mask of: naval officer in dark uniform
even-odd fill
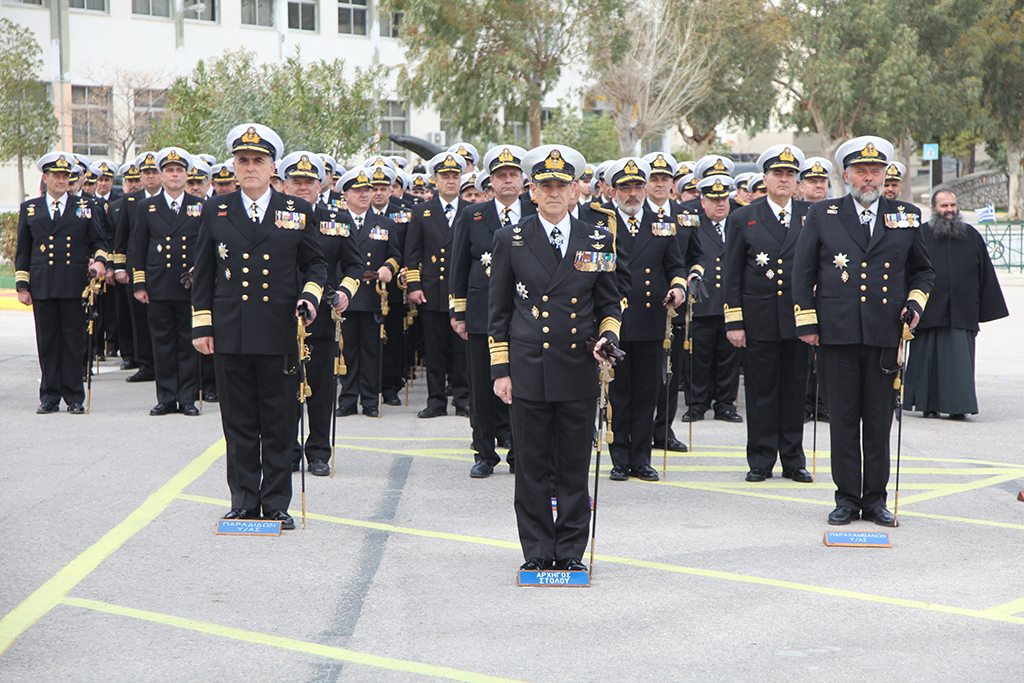
[[[621,312],[615,273],[616,257],[611,233],[571,218],[569,214],[574,195],[571,186],[585,167],[584,159],[575,149],[550,144],[529,151],[522,164],[535,182],[538,214],[496,231],[493,243],[489,300],[489,342],[495,394],[511,407],[513,441],[517,449],[515,505],[520,540],[525,560],[521,570],[543,570],[553,566],[562,570],[582,570],[590,516],[587,480],[597,398],[599,394],[597,355],[608,342],[617,343]],[[557,519],[553,519],[551,508],[552,480],[557,504]],[[593,355],[587,349],[587,339],[598,337]]]
[[[193,343],[201,353],[214,355],[223,428],[227,446],[227,479],[231,494],[231,509],[223,518],[263,518],[281,521],[284,529],[295,528],[287,509],[291,500],[291,459],[296,437],[298,400],[297,314],[302,308],[310,320],[315,318],[326,277],[326,264],[316,237],[317,223],[312,206],[306,201],[276,192],[271,186],[275,163],[281,157],[282,139],[265,125],[249,123],[234,127],[227,136],[240,191],[212,197],[204,203],[200,221],[193,286]]]
[[[834,158],[851,190],[847,197],[812,204],[796,246],[793,280],[795,320],[798,336],[809,344],[820,345],[820,364],[829,399],[832,477],[836,485],[836,508],[829,514],[828,523],[842,526],[861,517],[882,526],[896,526],[895,516],[886,508],[890,463],[890,433],[896,394],[897,353],[905,319],[912,330],[919,322],[935,277],[926,247],[919,208],[882,197],[885,169],[893,157],[893,145],[880,137],[862,136],[841,144]]]
[[[105,277],[108,245],[102,219],[89,201],[69,194],[68,189],[72,169],[78,164],[73,156],[64,152],[52,152],[39,159],[36,166],[43,174],[47,193],[20,204],[15,261],[15,282],[19,303],[33,307],[38,354],[41,370],[39,414],[58,412],[62,398],[70,414],[83,414],[85,394],[82,375],[82,361],[86,352],[87,319],[82,303],[83,293],[92,277]]]
[[[808,346],[797,338],[793,314],[792,281],[794,250],[809,204],[793,198],[804,157],[803,151],[792,145],[779,144],[760,154],[757,164],[765,179],[768,196],[730,214],[726,223],[725,293],[725,326],[728,340],[743,352],[747,417],[747,457],[749,469],[745,481],[760,482],[770,477],[777,458],[782,462],[782,476],[804,484],[814,481],[807,471],[803,445],[803,412],[808,365]]]

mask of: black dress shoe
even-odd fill
[[[323,459],[314,459],[309,463],[308,470],[313,476],[330,476],[330,467],[327,461]]]
[[[243,509],[237,509],[233,508],[227,513],[222,516],[221,519],[229,520],[234,519],[257,519],[260,517],[257,513]]]
[[[804,424],[809,423],[815,419],[815,412],[811,411],[805,409],[804,418]]]
[[[694,422],[704,420],[704,412],[696,410],[697,409],[690,408],[682,415],[681,420],[683,422]]]
[[[46,401],[41,403],[37,409],[37,414],[47,414],[52,413],[59,412],[60,408],[59,403]]]
[[[948,415],[951,420],[965,420],[966,418],[966,414],[956,414],[952,413]]]
[[[199,416],[200,412],[194,403],[189,403],[185,404],[181,404],[178,411],[187,416]]]
[[[508,449],[512,448],[511,439],[507,437],[505,438],[501,438],[497,439],[497,446],[501,448]]]
[[[264,515],[264,519],[271,521],[280,521],[282,530],[293,530],[295,526],[293,518],[288,514],[286,510],[280,509],[275,509]]]
[[[623,481],[628,480],[629,474],[629,469],[624,466],[614,466],[610,472],[609,479],[615,481]]]
[[[813,476],[804,468],[798,468],[793,470],[789,470],[783,469],[782,474],[783,477],[791,479],[796,482],[801,483],[813,483]]]
[[[213,389],[208,389],[203,391],[202,398],[203,401],[209,403],[218,403],[219,399],[218,392]]]
[[[493,472],[493,466],[484,461],[478,461],[472,466],[470,474],[470,478],[488,478]]]
[[[120,370],[128,370],[137,369],[138,365],[134,361],[130,359],[124,359],[120,365]]]
[[[831,525],[846,525],[858,519],[860,515],[858,510],[842,506],[837,506],[828,516],[828,523]]]
[[[455,406],[455,415],[468,418],[470,417],[470,413],[467,407]]]
[[[687,452],[688,450],[687,445],[683,443],[674,437],[669,437],[667,444],[667,450],[674,452]],[[665,443],[655,441],[653,445],[654,450],[665,450]]]
[[[563,558],[555,561],[555,569],[562,571],[586,571],[587,567],[583,564],[581,560],[576,558]]]
[[[79,415],[85,413],[85,408],[81,402],[74,402],[67,405],[67,412],[70,414],[74,414]]]
[[[940,416],[939,415],[938,411],[924,411],[923,413],[923,417],[926,418],[937,418]]]
[[[357,410],[355,406],[339,406],[334,413],[338,417],[344,417],[356,414]]]
[[[301,464],[301,460],[293,460],[292,463],[291,471],[296,472],[300,471]]]
[[[133,383],[155,381],[155,375],[151,372],[147,372],[140,369],[138,372],[126,378],[125,382]]]
[[[363,414],[369,417],[375,418],[379,417],[379,411],[378,407],[374,406],[363,406]]]
[[[880,526],[889,527],[894,527],[898,526],[895,516],[883,506],[875,508],[871,510],[863,510],[860,517],[866,521],[870,521]]]
[[[420,411],[417,415],[418,418],[432,418],[440,416],[447,416],[447,410],[445,406],[437,406],[435,407],[428,407]]]
[[[817,415],[817,420],[824,423],[829,423],[830,419],[828,410],[824,408],[819,408]]]
[[[402,406],[402,400],[396,395],[385,395],[384,398],[384,403],[390,406]]]
[[[551,569],[553,564],[551,560],[535,557],[527,560],[524,564],[520,566],[520,571],[541,571]]]
[[[762,468],[752,468],[747,474],[744,481],[751,482],[759,482],[763,481],[767,478],[772,478],[772,473],[769,469],[768,471]]]
[[[159,403],[151,409],[149,414],[152,416],[161,416],[175,413],[177,412],[175,404],[169,403]]]
[[[735,423],[743,423],[743,418],[736,411],[736,410],[730,407],[717,412],[716,413],[714,419],[717,420]]]
[[[629,475],[645,481],[659,481],[659,474],[651,466],[641,466],[632,468],[631,467]]]

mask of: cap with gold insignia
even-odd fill
[[[193,167],[188,176],[188,180],[197,181],[201,181],[209,179],[212,173],[211,168],[205,161],[199,158],[193,158]]]
[[[676,170],[678,165],[674,157],[669,154],[661,152],[656,152],[643,156],[643,160],[649,164],[651,169],[650,174],[652,176],[656,174],[675,176]]]
[[[789,169],[798,173],[805,158],[804,152],[795,146],[784,144],[780,144],[770,147],[761,154],[757,161],[757,167],[762,173],[766,173],[770,170],[777,169]]]
[[[852,164],[871,163],[887,164],[892,160],[894,152],[893,145],[885,139],[875,136],[861,136],[843,143],[837,150],[835,154],[836,165],[845,169]]]
[[[429,185],[427,175],[422,173],[415,173],[410,175],[410,189],[428,189]]]
[[[408,163],[408,159],[404,156],[398,155],[393,155],[389,157],[389,158],[397,168],[403,170],[407,167]]]
[[[82,154],[75,153],[74,156],[77,161],[80,168],[78,172],[87,172],[91,164],[90,159],[86,156]]]
[[[500,168],[505,167],[513,168],[523,171],[522,161],[527,152],[524,148],[514,145],[501,145],[491,148],[484,156],[482,166],[490,174]]]
[[[583,172],[580,177],[580,180],[586,181],[590,181],[593,177],[595,172],[595,168],[591,164],[587,164],[585,167]]]
[[[402,185],[404,191],[408,191],[411,186],[411,176],[400,168],[396,170],[396,179],[392,182],[400,182]]]
[[[371,175],[371,185],[385,185],[389,186],[395,182],[397,170],[391,166],[383,165],[377,165],[370,167],[366,167]]]
[[[890,163],[886,170],[885,176],[885,180],[902,180],[906,173],[906,168],[904,164],[895,161]]]
[[[109,159],[99,159],[91,165],[90,169],[97,177],[106,176],[114,177],[118,174],[119,166]]]
[[[761,173],[755,173],[748,181],[747,186],[747,190],[752,193],[764,188],[764,175]]]
[[[477,175],[474,184],[476,189],[481,192],[486,192],[492,185],[490,175],[486,170],[481,170]]]
[[[674,177],[678,179],[688,174],[694,174],[696,167],[696,163],[692,161],[682,161],[678,163]]]
[[[258,152],[269,155],[275,162],[280,160],[283,150],[283,142],[276,132],[264,125],[256,123],[242,123],[231,129],[226,138],[226,144],[232,154],[245,151]]]
[[[697,189],[706,197],[712,199],[727,198],[735,186],[735,181],[731,176],[713,175],[704,178],[697,182]]]
[[[833,163],[824,157],[811,157],[806,159],[801,166],[800,179],[811,177],[817,177],[828,178],[833,170]]]
[[[735,187],[738,189],[747,189],[747,184],[750,178],[756,174],[753,172],[745,172],[738,174],[734,177]]]
[[[338,164],[333,156],[325,153],[319,153],[319,157],[325,169],[325,174],[333,176],[338,170]],[[340,171],[342,174],[346,171],[342,167]]]
[[[465,171],[466,163],[465,158],[455,152],[446,151],[438,154],[431,158],[428,164],[428,175],[432,177],[437,175],[440,172],[457,172],[460,176]]]
[[[694,172],[695,176],[700,179],[710,176],[717,175],[731,176],[735,166],[734,162],[730,159],[719,155],[708,155],[703,157],[697,162]]]
[[[156,161],[156,151],[143,151],[135,158],[135,164],[139,169],[140,171],[151,170],[159,170]]]
[[[120,173],[125,180],[139,180],[141,177],[141,173],[137,165],[133,161],[124,164],[119,168]]]
[[[462,174],[460,181],[460,192],[476,187],[476,180],[479,174],[475,171]]]
[[[78,164],[73,155],[63,152],[51,152],[41,157],[37,162],[37,169],[41,172],[63,172],[71,174],[72,169]]]
[[[648,162],[641,158],[637,157],[625,157],[615,162],[605,170],[605,182],[615,187],[627,182],[636,181],[646,183],[652,169]]]
[[[583,156],[576,150],[563,145],[543,145],[530,150],[523,158],[522,165],[527,174],[537,183],[547,180],[552,179],[567,183],[577,180],[587,165]]]
[[[98,181],[99,177],[92,169],[91,165],[85,172],[85,184],[94,184]]]
[[[225,162],[225,163],[212,166],[212,180],[215,182],[233,182],[236,180],[233,167],[233,163]]]
[[[211,168],[217,164],[217,160],[213,155],[209,154],[193,154],[193,161],[201,160],[207,164]]]
[[[448,148],[447,153],[460,155],[467,163],[466,165],[470,164],[477,165],[480,159],[480,155],[474,145],[464,142],[457,142]]]
[[[278,169],[282,169],[285,179],[296,177],[304,177],[323,182],[327,176],[326,166],[320,156],[309,151],[302,150],[292,152],[284,157],[278,165]]]
[[[187,172],[192,169],[193,164],[191,155],[186,151],[179,147],[167,147],[159,151],[156,156],[157,166],[161,171],[168,164],[177,164],[183,166]]]
[[[393,170],[397,170],[397,167],[391,159],[388,157],[377,155],[368,158],[363,165],[364,167],[383,166]]]
[[[687,173],[680,178],[676,183],[677,192],[681,193],[697,189],[697,177],[692,173]]]
[[[371,176],[372,172],[366,167],[356,167],[346,172],[339,181],[342,191],[371,187]]]

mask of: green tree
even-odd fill
[[[368,149],[374,132],[378,127],[383,104],[382,74],[379,69],[347,69],[343,60],[303,63],[298,52],[279,64],[258,64],[252,52],[240,50],[206,62],[200,61],[189,77],[177,79],[168,92],[168,114],[156,123],[149,139],[152,147],[179,145],[191,151],[208,151],[218,157],[227,155],[225,140],[229,130],[243,121],[256,121],[269,126],[282,137],[286,150],[303,149],[328,153],[341,160]]]
[[[385,0],[388,9],[404,11],[401,38],[406,48],[406,63],[398,68],[398,90],[415,106],[431,101],[436,109],[445,112],[466,137],[485,136],[498,128],[502,112],[526,111],[533,147],[541,143],[542,101],[557,83],[565,66],[583,58],[590,45],[589,36],[607,36],[617,32],[623,0]]]
[[[48,95],[48,85],[34,77],[42,69],[41,50],[30,30],[5,18],[0,18],[0,162],[14,160],[17,166],[18,198],[25,198],[25,187],[23,165],[26,157],[31,158],[45,154],[51,147],[56,137],[58,123],[54,111],[54,107]]]
[[[589,163],[596,164],[607,159],[619,158],[619,144],[613,120],[608,116],[581,116],[568,100],[561,100],[557,109],[543,131],[543,143],[548,144],[563,144],[579,151]]]

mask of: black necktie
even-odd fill
[[[356,226],[356,230],[359,234],[363,225],[364,217],[362,216],[355,216],[354,219]]]
[[[715,222],[714,226],[718,234],[724,243],[725,239],[723,225],[723,224],[719,222]]]
[[[454,207],[450,204],[445,205],[445,215],[447,220],[451,225],[451,221],[454,214]]]
[[[866,239],[870,242],[871,236],[871,229],[870,225],[872,217],[871,211],[868,209],[864,209],[860,215],[860,219]]]
[[[173,200],[170,206],[170,207],[175,214],[179,214],[179,205],[177,200]]]
[[[789,220],[785,209],[781,209],[778,215],[778,220],[784,227],[789,228]]]
[[[630,216],[628,220],[628,229],[631,236],[635,237],[638,232],[638,222],[635,216]]]
[[[250,213],[252,222],[259,224],[258,205],[256,202],[253,202],[250,208]]]
[[[658,217],[659,221],[663,220],[664,218],[664,207],[662,207],[658,209]]]
[[[56,222],[60,215],[60,200],[53,200],[53,207],[52,216],[54,221]]]
[[[504,227],[510,224],[510,215],[511,207],[505,207],[502,211],[502,216],[501,220]]]
[[[561,246],[563,241],[563,236],[557,226],[554,226],[551,231],[550,236],[550,240],[555,257],[558,262],[562,259],[562,250]]]

